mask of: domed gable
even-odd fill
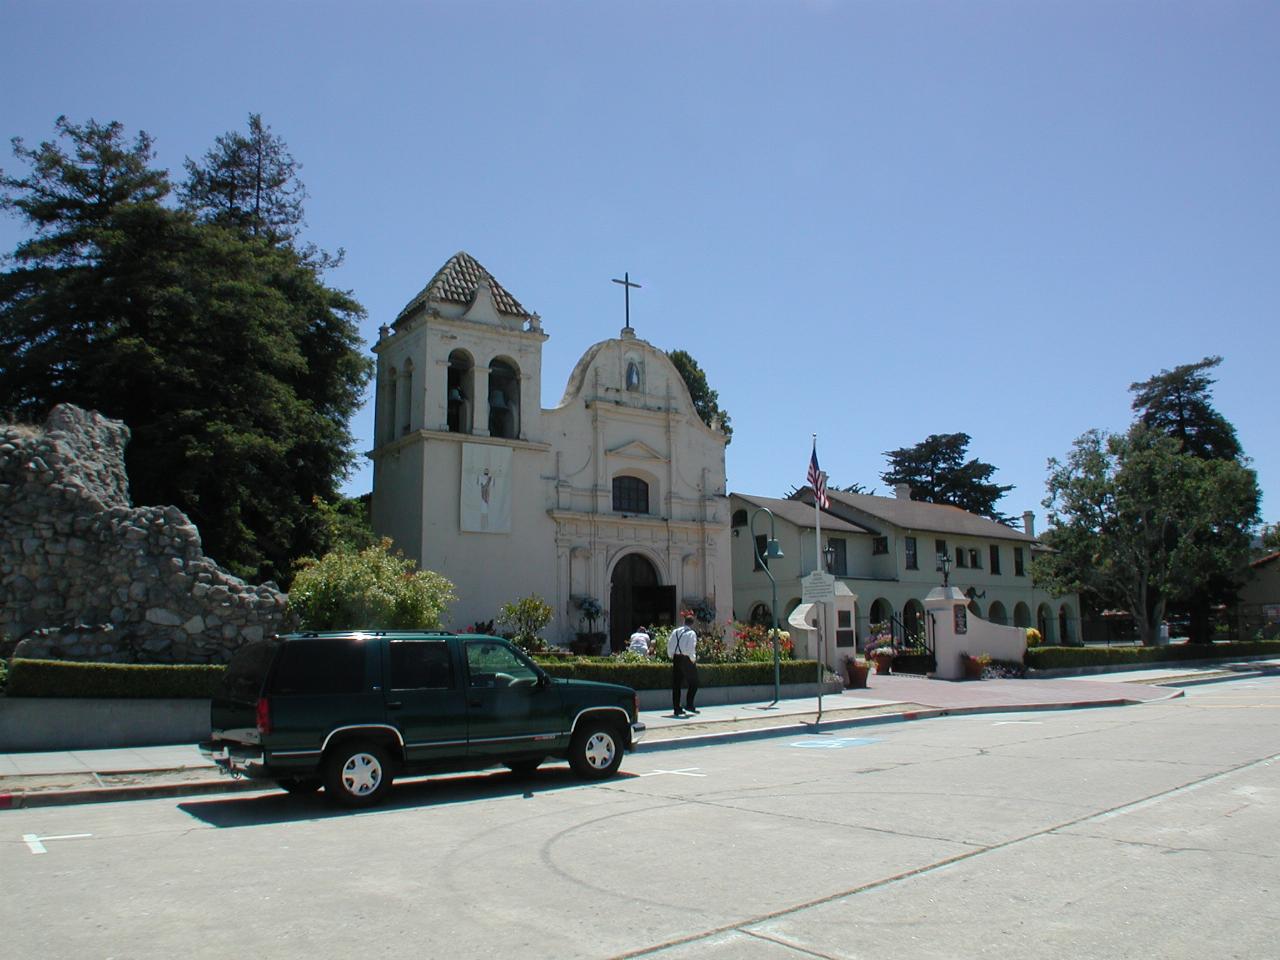
[[[671,409],[689,414],[692,420],[706,429],[696,412],[686,382],[667,354],[643,340],[631,336],[598,342],[586,350],[569,376],[565,390],[557,409],[563,409],[578,400],[607,400],[618,405],[638,407],[653,411]]]
[[[422,310],[432,307],[446,311],[450,315],[472,319],[483,319],[470,316],[473,307],[491,307],[492,312],[514,319],[517,325],[534,318],[477,260],[461,250],[448,260],[436,273],[423,290],[406,305],[394,321],[395,327]],[[490,304],[481,303],[486,298]]]

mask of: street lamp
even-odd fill
[[[823,551],[826,572],[831,573],[833,568],[836,554],[836,549],[830,540]]]
[[[939,553],[937,556],[937,565],[936,570],[943,573],[943,588],[949,587],[949,572],[952,561],[948,553]]]
[[[771,583],[772,591],[772,602],[771,611],[773,619],[772,644],[773,650],[775,698],[771,707],[780,701],[780,681],[779,628],[776,580],[769,567],[769,560],[780,559],[784,556],[776,539],[774,514],[768,507],[760,507],[753,511],[750,522],[750,529],[756,561],[763,568]],[[756,517],[762,512],[768,514],[770,523],[770,531],[764,555],[760,551],[754,528]]]

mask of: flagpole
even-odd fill
[[[815,528],[816,532],[815,541],[815,570],[822,571],[821,529],[820,512],[820,506],[818,492],[815,486],[814,493],[815,519]],[[813,452],[816,457],[816,433],[812,433],[813,445]]]

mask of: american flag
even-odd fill
[[[826,474],[820,470],[816,453],[816,444],[814,445],[808,470],[807,481],[814,490],[817,502],[824,509],[829,508],[829,500],[826,490]]]

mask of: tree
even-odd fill
[[[1204,459],[1233,460],[1247,466],[1234,427],[1212,406],[1210,388],[1215,381],[1208,374],[1222,362],[1222,357],[1212,356],[1195,363],[1181,365],[1129,386],[1134,396],[1132,405],[1142,424],[1177,441],[1181,452]],[[1178,599],[1178,605],[1188,618],[1190,639],[1196,642],[1209,641],[1211,632],[1211,610],[1215,605],[1233,602],[1240,583],[1234,576],[1219,575],[1206,580],[1192,595]]]
[[[14,250],[13,268],[0,275],[0,410],[32,419],[67,401],[124,421],[133,433],[125,454],[134,501],[143,504],[177,504],[199,525],[207,553],[240,575],[288,581],[294,557],[317,553],[317,524],[308,522],[313,497],[332,498],[353,457],[348,423],[372,370],[359,348],[358,321],[364,310],[348,294],[325,287],[303,254],[163,206],[168,176],[150,168],[151,144],[143,133],[129,146],[119,124],[78,126],[58,118],[59,140],[30,151],[17,142],[14,153],[31,167],[27,177],[4,177],[4,206],[26,219],[37,235]]]
[[[1213,459],[1239,459],[1242,453],[1234,427],[1212,406],[1209,389],[1215,381],[1207,374],[1223,361],[1219,355],[1195,363],[1180,365],[1171,370],[1164,370],[1147,380],[1131,384],[1129,389],[1134,395],[1132,406],[1142,424],[1180,441],[1182,451],[1199,457]]]
[[[709,427],[713,427],[718,422],[727,444],[731,442],[732,430],[729,414],[720,408],[718,402],[718,392],[710,388],[706,376],[696,361],[687,351],[675,350],[667,354],[685,382],[699,418]]]
[[[1259,538],[1261,548],[1264,555],[1274,552],[1280,551],[1280,523],[1268,525],[1263,525]]]
[[[184,206],[204,221],[221,224],[276,245],[293,242],[303,224],[303,204],[307,194],[298,174],[300,168],[282,139],[274,135],[258,113],[250,113],[248,121],[248,135],[230,131],[216,138],[200,164],[188,158],[183,162],[188,176],[179,191]]]
[[[415,570],[415,563],[401,554],[391,554],[391,540],[385,539],[362,550],[340,547],[321,558],[303,560],[289,594],[288,611],[298,618],[303,627],[310,630],[355,629],[383,630],[404,629],[425,630],[441,628],[448,607],[455,599],[452,582],[433,571]]]
[[[1119,605],[1132,613],[1144,644],[1154,644],[1169,601],[1192,595],[1216,576],[1228,576],[1239,570],[1247,554],[1248,532],[1257,517],[1258,490],[1254,473],[1234,460],[1204,459],[1183,452],[1178,441],[1138,422],[1124,435],[1109,435],[1095,429],[1078,438],[1064,463],[1052,458],[1046,499],[1050,528],[1043,537],[1050,550],[1035,560],[1032,573],[1036,584],[1060,592],[1076,591],[1104,606]]]
[[[951,505],[1000,522],[1007,522],[1008,518],[999,513],[995,504],[1013,486],[993,484],[990,479],[996,468],[975,458],[966,461],[965,456],[971,437],[964,433],[929,435],[924,441],[913,446],[885,452],[889,467],[880,477],[890,488],[903,483],[910,485],[912,500]]]

